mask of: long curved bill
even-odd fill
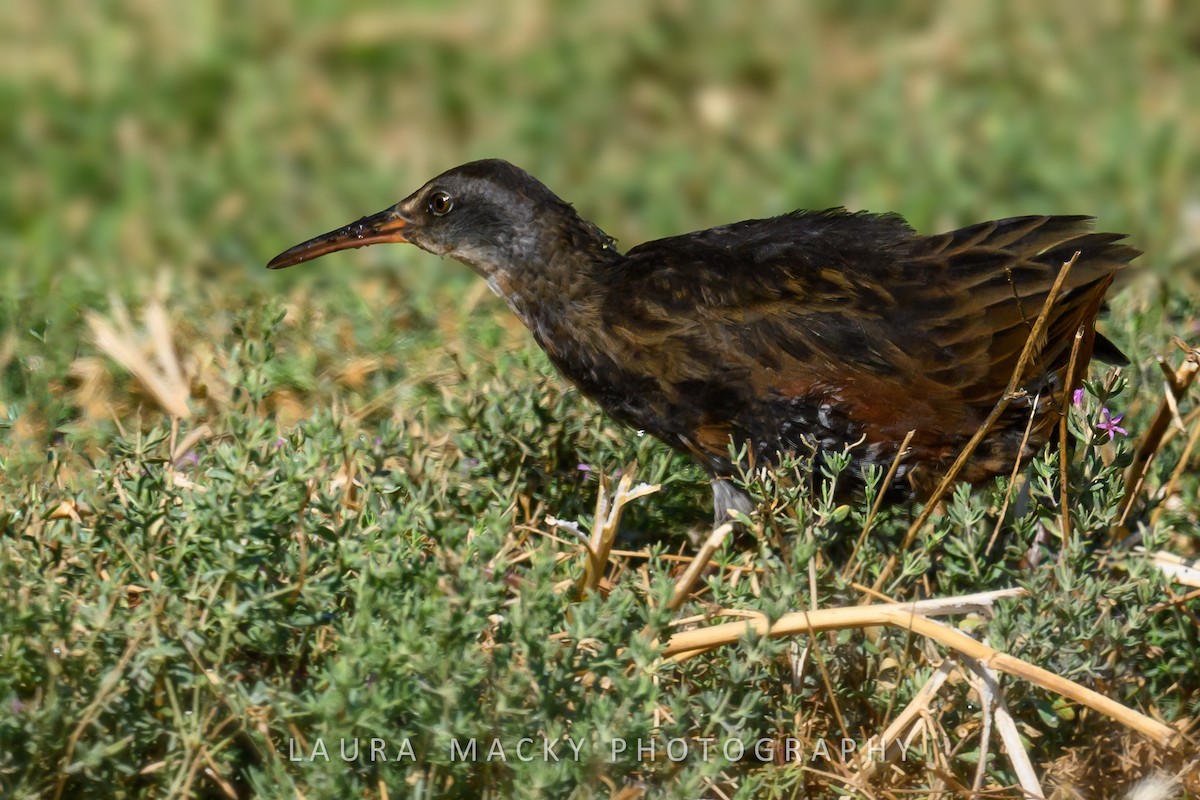
[[[381,243],[401,243],[409,241],[404,234],[404,228],[410,224],[408,220],[392,208],[364,217],[348,225],[321,235],[292,247],[273,258],[266,266],[270,269],[282,269],[338,251]]]

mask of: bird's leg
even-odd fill
[[[739,489],[727,478],[714,477],[711,482],[713,490],[714,508],[714,526],[719,525],[733,519],[732,511],[737,511],[748,515],[754,511],[755,505],[749,496]]]

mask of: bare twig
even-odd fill
[[[911,604],[879,604],[868,606],[850,607],[794,612],[783,616],[772,625],[762,618],[716,625],[673,635],[664,647],[663,657],[679,660],[737,641],[748,631],[764,636],[776,637],[843,629],[886,625],[927,637],[996,669],[1016,676],[1096,710],[1149,737],[1161,744],[1171,743],[1177,734],[1173,729],[1088,688],[1010,655],[994,650],[956,629],[914,612]]]

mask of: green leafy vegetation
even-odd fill
[[[837,748],[882,733],[953,652],[902,629],[858,628],[793,638],[756,637],[677,662],[660,660],[662,644],[682,626],[731,621],[728,609],[760,615],[1024,587],[1027,593],[949,622],[998,649],[1183,729],[1200,717],[1200,599],[1153,566],[1147,552],[1195,558],[1200,550],[1200,480],[1196,471],[1197,389],[1185,393],[1128,511],[1124,475],[1165,394],[1159,356],[1174,370],[1200,338],[1194,256],[1200,248],[1200,16],[1190,4],[985,2],[692,4],[442,3],[150,4],[131,0],[61,9],[31,2],[0,7],[0,253],[0,795],[7,797],[787,797],[957,791],[979,779],[996,796],[1019,796],[1016,771],[994,733],[985,749],[979,693],[956,671],[928,705],[928,725],[906,758],[853,789],[860,764]],[[522,327],[468,270],[405,247],[375,248],[272,274],[261,266],[281,248],[394,202],[444,167],[493,155],[527,167],[628,247],[643,240],[807,206],[900,211],[922,232],[1018,213],[1090,213],[1147,252],[1101,326],[1134,362],[1118,374],[1097,363],[1070,417],[1069,532],[1064,538],[1060,451],[1045,451],[1021,480],[957,492],[905,548],[915,508],[836,499],[831,487],[854,453],[816,472],[803,459],[743,479],[763,509],[719,549],[686,604],[672,612],[669,599],[711,517],[704,473],[654,440],[613,424],[555,374]],[[1099,713],[1015,677],[1002,677],[1003,698],[1046,789],[1108,797],[1152,768],[1185,769],[1187,751],[1162,748]],[[626,470],[662,489],[629,505],[600,586],[579,596],[586,556],[569,523],[591,531],[598,490]],[[146,375],[155,375],[191,412],[173,420]]]

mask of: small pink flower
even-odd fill
[[[1123,420],[1124,412],[1112,417],[1108,408],[1102,408],[1101,415],[1101,420],[1096,426],[1097,429],[1108,434],[1111,442],[1119,434],[1123,436],[1127,435],[1127,430],[1121,427],[1119,423]]]
[[[1085,392],[1084,388],[1079,388],[1073,391],[1072,402],[1075,407],[1081,407],[1083,403]]]
[[[577,470],[584,473],[590,473],[592,468],[588,464],[582,463],[577,464]]]

